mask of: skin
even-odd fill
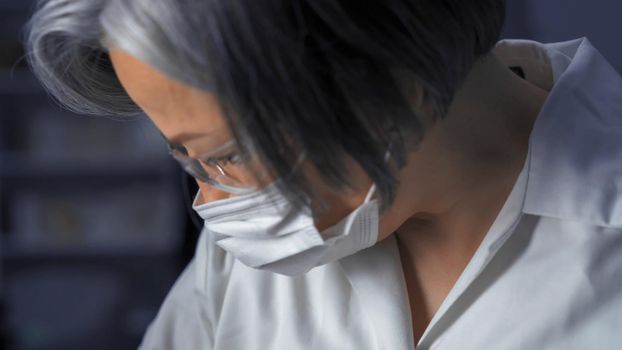
[[[428,131],[417,149],[409,153],[407,166],[398,173],[400,182],[394,203],[379,219],[379,241],[395,233],[397,240],[409,297],[415,340],[419,339],[436,311],[473,255],[511,191],[525,160],[530,132],[541,108],[547,97],[547,92],[517,77],[492,54],[475,64],[457,92],[444,122],[434,121],[429,107],[424,104],[418,105],[427,117]],[[218,146],[230,137],[217,102],[209,92],[198,90],[168,77],[123,51],[111,49],[110,54],[117,75],[129,95],[169,139],[181,133],[202,130],[219,136],[208,136],[183,142],[192,154],[197,154]],[[371,184],[370,180],[355,162],[349,162],[350,177],[356,190],[349,193],[338,193],[321,182],[316,169],[305,163],[304,168],[312,177],[318,192],[332,206],[315,221],[320,231],[337,222],[361,204]],[[198,181],[205,203],[231,196]]]

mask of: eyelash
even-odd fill
[[[238,163],[240,161],[240,157],[238,153],[239,152],[232,152],[232,153],[219,157],[210,157],[200,160],[208,164],[211,164],[216,163],[220,165],[225,165],[229,163],[234,164]]]

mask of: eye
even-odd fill
[[[233,152],[224,156],[216,157],[209,157],[202,160],[204,162],[210,165],[212,165],[219,164],[217,165],[235,164],[239,163],[241,161],[241,157],[239,153],[237,152]]]

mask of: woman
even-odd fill
[[[552,45],[519,40],[497,42],[506,10],[503,1],[399,0],[368,2],[341,1],[135,0],[82,1],[42,0],[28,26],[29,64],[47,89],[68,109],[85,114],[133,116],[144,112],[167,139],[172,153],[200,185],[192,206],[206,222],[192,260],[173,287],[144,337],[141,349],[609,349],[622,342],[618,331],[622,323],[622,165],[622,79],[584,38]]]

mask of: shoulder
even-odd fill
[[[210,308],[204,296],[194,287],[196,270],[196,258],[193,258],[178,278],[164,300],[155,318],[148,327],[139,347],[142,350],[165,349],[211,349],[214,328],[209,315]]]
[[[179,276],[164,300],[156,316],[146,331],[139,349],[143,350],[162,349],[210,349],[213,342],[216,325],[233,262],[231,257],[215,245],[209,234],[204,228],[200,234],[195,251],[195,255]]]

